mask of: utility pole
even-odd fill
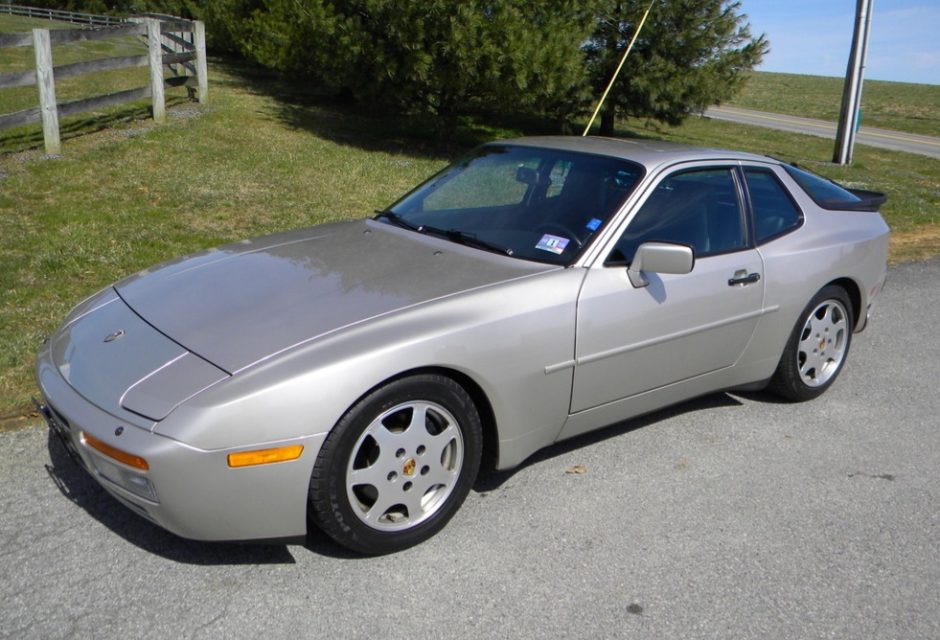
[[[839,122],[833,159],[834,163],[845,165],[851,163],[853,154],[856,130],[859,122],[859,112],[862,90],[864,70],[867,53],[871,22],[872,0],[857,0],[855,26],[844,86]]]

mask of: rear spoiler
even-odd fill
[[[860,211],[877,212],[880,208],[887,200],[887,195],[883,193],[874,191],[847,188],[843,187],[855,196],[859,198],[859,202],[847,202],[843,200],[820,203],[824,208],[828,208],[851,211]]]

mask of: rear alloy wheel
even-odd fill
[[[812,399],[822,394],[834,381],[843,367],[850,347],[853,328],[853,317],[850,310],[851,304],[846,293],[841,287],[831,285],[822,289],[808,304],[789,339],[780,362],[768,389],[791,400],[802,401]]]
[[[339,543],[351,549],[368,554],[388,553],[409,547],[431,537],[445,525],[466,497],[477,475],[482,449],[482,431],[479,415],[469,395],[454,380],[438,375],[419,375],[394,381],[371,393],[354,405],[333,429],[321,449],[314,467],[310,492],[311,515],[318,526]]]

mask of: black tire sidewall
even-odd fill
[[[471,398],[461,386],[451,379],[441,375],[425,374],[395,380],[369,393],[352,407],[335,426],[321,448],[314,469],[310,491],[311,515],[318,526],[340,544],[356,551],[373,555],[393,552],[407,548],[430,538],[446,525],[465,499],[477,476],[482,452],[482,428],[479,414]],[[410,529],[394,532],[376,530],[363,523],[354,512],[346,491],[346,475],[349,459],[362,433],[376,417],[396,405],[414,400],[425,400],[439,404],[453,415],[462,434],[464,455],[459,477],[453,490],[442,505],[430,518]]]

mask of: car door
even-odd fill
[[[675,170],[659,179],[617,240],[587,273],[580,295],[577,315],[575,371],[571,405],[572,414],[732,366],[744,351],[759,319],[763,298],[762,260],[750,240],[739,175],[733,164]],[[677,275],[644,272],[650,284],[636,289],[627,277],[627,268],[639,244],[652,241],[683,244],[692,247],[695,260],[691,273]]]

